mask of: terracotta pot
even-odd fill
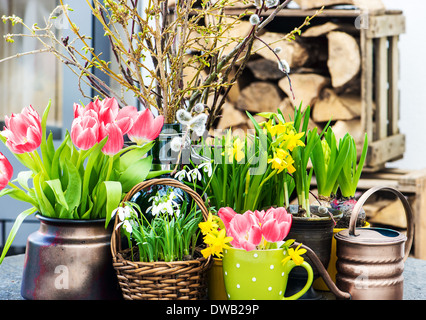
[[[105,229],[105,220],[80,220],[58,219],[49,218],[39,215],[35,216],[40,220],[40,229],[28,236],[21,289],[21,294],[25,299],[38,300],[84,300],[117,299],[121,298],[121,292],[117,284],[117,278],[112,265],[112,259],[110,247],[110,243],[112,228]]]

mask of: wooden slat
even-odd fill
[[[389,135],[398,134],[399,130],[398,121],[400,116],[400,112],[399,108],[400,104],[400,93],[398,83],[399,85],[399,50],[398,46],[399,36],[395,36],[389,37],[389,59],[388,63],[389,73],[389,113],[389,122],[388,133]]]
[[[360,35],[361,43],[361,63],[362,67],[361,72],[361,95],[362,101],[361,122],[361,126],[367,134],[370,141],[373,139],[373,73],[373,40],[366,37],[366,29],[361,29]]]
[[[373,140],[379,140],[387,137],[388,113],[388,59],[387,38],[383,37],[375,40],[375,88],[376,115],[375,119],[376,125],[376,135]]]
[[[398,35],[405,33],[406,29],[406,25],[405,16],[401,14],[402,15],[380,15],[376,16],[372,15],[369,16],[369,20],[367,32],[367,38],[377,38],[393,36]]]
[[[405,135],[400,134],[387,137],[380,140],[373,141],[369,143],[368,148],[367,160],[366,162],[368,166],[373,166],[393,160],[405,152]]]

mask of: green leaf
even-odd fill
[[[66,208],[66,210],[70,210],[69,209],[67,202],[65,198],[65,195],[62,189],[61,181],[59,179],[55,179],[53,180],[49,180],[45,182],[50,186],[50,187],[54,193],[56,202]]]
[[[119,171],[122,172],[124,171],[131,165],[136,161],[142,158],[146,155],[149,150],[151,150],[154,145],[155,141],[153,141],[143,146],[133,146],[131,150],[125,151],[122,155],[118,156],[120,157],[120,162]],[[117,155],[114,157],[117,157],[118,153]]]
[[[38,204],[37,200],[32,197],[24,191],[18,188],[6,188],[0,191],[0,197],[7,195],[16,200],[29,203],[38,208]]]
[[[123,192],[126,193],[131,190],[132,187],[141,182],[145,180],[147,176],[150,171],[152,164],[152,157],[151,156],[138,160],[128,167],[120,176],[119,180],[122,184]]]
[[[105,228],[107,227],[111,219],[111,214],[113,210],[119,206],[122,196],[122,187],[120,182],[114,181],[104,181],[101,185],[100,189],[99,189],[101,193],[103,193],[106,197],[106,213],[105,217],[106,219],[105,224]]]
[[[70,139],[69,135],[66,135],[64,140],[61,144],[56,151],[52,160],[52,163],[50,172],[50,178],[53,179],[59,179],[61,173],[60,162],[60,157],[65,147],[66,149],[68,139]]]
[[[48,115],[51,105],[51,100],[49,100],[49,102],[43,113],[41,121],[42,135],[42,137],[40,147],[42,154],[44,166],[47,172],[48,176],[50,176],[51,164],[52,159],[50,157],[51,154],[48,150],[48,146],[46,138],[46,124]]]
[[[18,215],[14,223],[6,241],[1,255],[0,258],[0,265],[3,261],[3,260],[7,253],[21,225],[25,218],[34,213],[37,212],[37,208],[33,207],[22,212]]]
[[[42,187],[43,182],[41,177],[41,173],[36,174],[33,179],[35,194],[36,198],[42,215],[49,217],[55,217],[55,211],[51,203],[45,193]]]
[[[28,191],[30,189],[28,185],[28,180],[33,176],[33,172],[31,171],[20,171],[16,179],[20,185],[22,187]]]
[[[84,216],[87,214],[86,209],[87,199],[89,199],[89,185],[92,171],[98,162],[99,164],[99,159],[98,159],[102,152],[103,147],[107,141],[108,137],[105,137],[103,140],[90,149],[90,153],[84,173],[83,178],[82,201],[80,210],[80,214]]]
[[[65,166],[68,173],[68,183],[65,192],[65,199],[69,209],[71,211],[78,207],[80,203],[81,199],[81,178],[79,173],[77,169],[71,161],[65,158]]]

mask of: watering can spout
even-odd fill
[[[351,297],[350,293],[340,290],[333,281],[327,271],[318,257],[311,248],[308,247],[302,244],[301,247],[307,250],[306,254],[315,266],[326,284],[330,290],[336,297],[337,299],[346,300],[351,299]],[[294,242],[292,246],[293,247],[295,248],[300,245],[300,243]]]

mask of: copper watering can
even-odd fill
[[[410,205],[402,193],[392,187],[375,187],[370,189],[361,196],[353,210],[348,229],[341,231],[335,235],[337,260],[336,265],[337,272],[335,284],[319,259],[310,248],[302,245],[307,251],[308,256],[317,268],[324,281],[337,299],[370,300],[403,300],[403,275],[404,263],[408,256],[412,245],[414,228],[413,217]],[[366,200],[376,191],[387,191],[396,195],[403,204],[407,220],[407,236],[397,231],[383,228],[355,228],[357,216]]]

